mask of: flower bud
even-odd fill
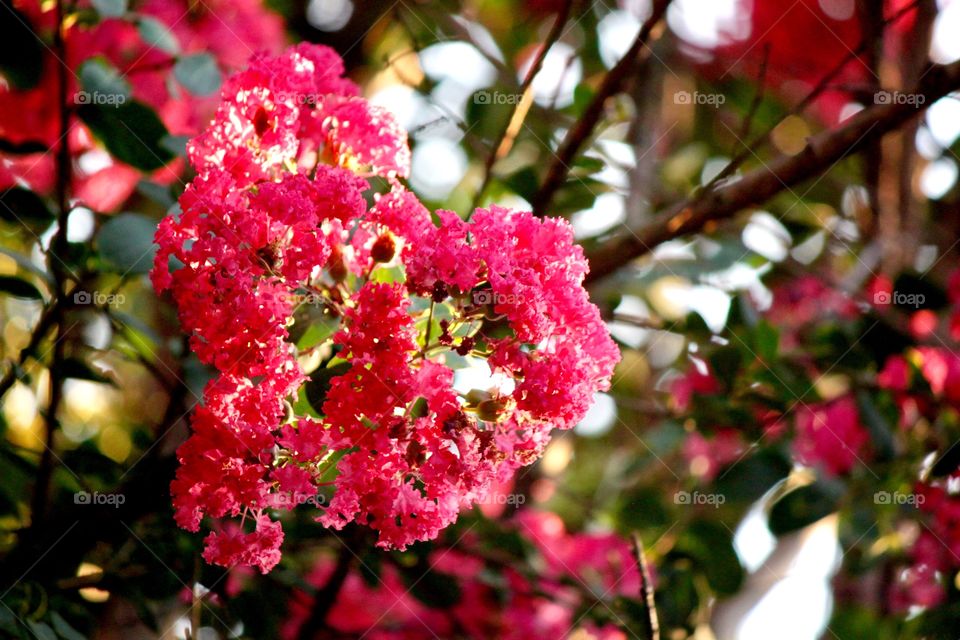
[[[461,339],[461,343],[456,349],[456,353],[462,356],[468,355],[472,350],[475,345],[475,342],[473,338],[469,336],[466,336]]]
[[[388,230],[378,237],[371,249],[371,258],[378,263],[388,263],[393,259],[396,249],[396,243],[392,235]]]
[[[257,110],[254,115],[252,122],[254,127],[255,132],[258,137],[262,137],[272,126],[268,113],[265,108],[261,106]]]
[[[421,465],[426,459],[426,449],[419,441],[414,439],[409,442],[405,454],[405,461],[409,466],[413,467]]]
[[[347,268],[343,258],[342,251],[339,246],[334,246],[327,264],[327,268],[334,282],[341,282],[347,278]]]

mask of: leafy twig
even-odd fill
[[[734,182],[713,188],[674,205],[654,217],[650,223],[601,244],[588,253],[591,269],[586,281],[595,281],[615,271],[635,258],[645,254],[661,243],[702,229],[710,223],[729,218],[746,207],[764,202],[778,193],[827,170],[840,160],[861,150],[871,141],[898,128],[937,100],[960,87],[960,61],[947,65],[932,65],[911,93],[924,96],[923,104],[880,104],[865,109],[836,129],[825,131],[810,138],[802,152],[792,156],[782,155]]]
[[[770,43],[765,43],[758,76],[756,91],[742,123],[738,140],[745,140],[749,135],[752,127],[752,123],[760,106],[763,101],[766,84],[767,71],[771,49]]]
[[[31,334],[30,342],[20,352],[16,360],[12,362],[9,368],[0,379],[0,399],[4,396],[17,379],[17,373],[24,365],[28,357],[35,353],[41,342],[52,326],[59,312],[58,308],[60,303],[55,297],[43,311]]]
[[[492,178],[492,169],[496,161],[506,154],[501,148],[515,120],[518,116],[523,103],[529,99],[528,94],[531,90],[532,81],[540,70],[549,51],[562,35],[564,27],[569,19],[574,0],[565,0],[558,12],[556,19],[552,27],[519,88],[519,94],[524,97],[514,105],[510,116],[504,124],[493,144],[484,164],[484,174],[482,182],[475,195],[472,209],[478,207]]]

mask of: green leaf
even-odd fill
[[[102,17],[119,17],[124,15],[127,10],[127,0],[92,0],[93,6]]]
[[[592,178],[578,178],[569,182],[558,191],[555,198],[555,203],[550,207],[554,215],[566,214],[591,208],[595,203],[597,196],[610,190],[608,186]]]
[[[718,380],[728,388],[731,386],[739,371],[742,363],[742,355],[739,349],[733,345],[729,345],[720,348],[712,354],[709,358],[711,366]]]
[[[339,327],[339,322],[335,319],[316,315],[306,318],[304,323],[306,327],[301,335],[297,336],[293,336],[298,349],[303,350],[309,349],[318,345],[330,338]]]
[[[428,415],[429,411],[427,399],[423,397],[419,397],[413,402],[413,407],[410,411],[411,418],[416,419]]]
[[[801,529],[819,520],[836,511],[843,488],[836,483],[818,480],[813,483],[794,490],[786,494],[772,506],[769,516],[769,527],[772,533],[779,536]]]
[[[138,26],[140,35],[145,44],[150,47],[159,49],[172,55],[176,55],[180,52],[180,47],[176,38],[165,24],[156,19],[149,16],[140,16],[138,20]]]
[[[98,104],[106,106],[117,106],[124,103],[130,98],[132,89],[130,84],[110,62],[102,58],[92,58],[84,62],[79,69],[80,84],[85,92],[78,95],[77,103],[82,104]]]
[[[872,446],[877,460],[891,460],[895,454],[894,428],[892,426],[897,420],[896,409],[891,406],[892,411],[885,415],[878,404],[869,394],[862,390],[856,392],[856,397],[862,419],[870,433]],[[878,400],[884,400],[881,396]]]
[[[575,88],[574,93],[573,111],[577,115],[581,115],[593,99],[595,95],[595,92],[588,84],[582,83]]]
[[[860,604],[844,604],[835,609],[828,627],[833,637],[842,639],[855,638],[894,638],[911,636],[897,634],[896,628],[900,620],[896,618],[883,619],[880,613]]]
[[[958,441],[939,456],[933,465],[930,473],[932,477],[937,478],[946,476],[956,471],[960,465],[960,441]]]
[[[0,27],[0,40],[5,45],[0,48],[0,72],[17,89],[28,89],[38,85],[43,69],[43,51],[41,42],[31,29],[26,14],[13,7],[12,0],[2,0]]]
[[[27,257],[0,245],[0,253],[7,256],[15,261],[20,270],[29,272],[37,277],[43,282],[51,287],[55,285],[53,279],[49,274],[39,267]]]
[[[682,554],[670,554],[661,565],[657,567],[657,611],[663,628],[682,627],[688,624],[700,602],[700,594],[690,562],[686,557],[676,557]],[[668,598],[661,594],[669,594]]]
[[[428,607],[440,609],[447,609],[457,604],[461,599],[462,594],[459,582],[451,575],[434,570],[430,570],[422,574],[423,565],[418,563],[414,568],[403,573],[404,580],[410,590],[411,594]]]
[[[133,213],[122,213],[110,219],[100,230],[97,236],[97,245],[101,259],[122,273],[143,274],[150,270],[157,247],[152,241],[158,225],[155,221],[142,215]]]
[[[17,514],[20,504],[29,501],[29,488],[32,484],[37,470],[36,464],[27,460],[8,448],[9,445],[2,445],[0,449],[0,508],[4,514]],[[0,615],[4,607],[0,605]]]
[[[187,158],[187,145],[190,139],[190,136],[167,135],[160,140],[160,146],[176,156]]]
[[[17,621],[15,616],[7,606],[0,605],[0,629],[11,634],[19,632],[18,631]]]
[[[614,517],[619,531],[628,532],[661,526],[670,521],[669,515],[663,503],[661,489],[656,487],[645,487],[641,486],[620,495],[614,507]]]
[[[13,223],[21,224],[27,221],[33,221],[45,223],[52,221],[54,216],[47,206],[43,199],[33,192],[27,189],[19,187],[13,187],[0,194],[0,218]]]
[[[209,53],[200,53],[181,57],[174,66],[173,71],[176,78],[187,90],[196,95],[205,96],[215,93],[221,85],[221,75],[215,59]]]
[[[162,341],[160,335],[155,331],[151,325],[144,321],[141,317],[121,311],[114,311],[113,314],[122,324],[124,337],[133,344],[146,350],[145,356],[152,361],[157,359],[157,350]]]
[[[791,467],[790,461],[778,451],[770,449],[763,449],[753,455],[734,463],[720,474],[716,482],[717,492],[728,497],[732,501],[751,503],[759,498],[789,474]]]
[[[160,205],[166,209],[173,205],[176,200],[171,193],[169,186],[163,185],[147,180],[140,180],[137,185],[137,191],[141,194]]]
[[[59,636],[65,640],[86,640],[85,636],[78,632],[58,613],[54,611],[51,614],[51,620],[54,629]]]
[[[12,276],[0,276],[0,293],[4,293],[11,296],[19,298],[37,300],[42,300],[43,297],[39,290],[32,284],[19,278]]]
[[[779,332],[777,328],[764,319],[759,321],[754,331],[754,347],[755,351],[760,358],[765,361],[771,361],[777,358],[779,346]]]
[[[159,143],[168,133],[166,127],[151,108],[137,101],[128,101],[121,105],[86,104],[79,106],[78,115],[104,144],[110,153],[119,160],[145,171],[151,171],[161,167],[175,157]]]
[[[30,629],[37,640],[58,640],[57,635],[50,626],[45,623],[28,620],[27,624]]]
[[[350,369],[351,365],[347,362],[341,362],[329,367],[318,369],[311,374],[309,379],[305,384],[305,391],[308,402],[319,412],[323,404],[330,389],[332,378],[345,374]]]
[[[468,99],[466,106],[465,119],[470,130],[483,138],[492,140],[496,138],[513,113],[516,103],[520,98],[516,91],[503,86],[496,86],[479,90]]]
[[[743,570],[733,545],[733,533],[721,523],[704,520],[699,520],[692,523],[684,533],[677,545],[680,550],[685,551],[698,560],[710,586],[719,594],[732,594],[738,590],[743,580]]]

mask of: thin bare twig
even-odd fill
[[[651,14],[641,27],[637,37],[630,48],[615,66],[605,75],[592,100],[563,140],[548,170],[544,181],[531,202],[533,213],[538,216],[543,216],[557,191],[561,188],[570,170],[572,162],[593,132],[603,113],[607,99],[618,93],[641,61],[656,27],[664,16],[671,0],[654,0]]]
[[[762,104],[765,92],[767,71],[771,49],[769,42],[764,45],[757,83],[756,91],[747,112],[744,117],[738,137],[738,140],[746,140],[750,133],[753,121],[760,106]]]
[[[16,359],[12,361],[9,367],[0,380],[0,397],[1,399],[17,380],[17,373],[24,365],[28,357],[34,354],[53,324],[59,312],[59,301],[55,297],[43,311],[31,334],[30,342],[20,352]]]
[[[501,148],[510,129],[521,108],[523,100],[527,100],[526,93],[531,90],[533,80],[540,70],[549,51],[562,35],[564,27],[569,19],[574,0],[565,0],[557,15],[552,27],[519,88],[519,94],[525,97],[516,103],[490,149],[484,165],[484,174],[482,182],[475,195],[472,209],[478,207],[492,178],[492,170],[495,163],[504,153]]]
[[[641,580],[640,589],[640,594],[647,611],[647,637],[651,640],[660,640],[660,634],[659,621],[655,601],[655,593],[650,570],[639,534],[634,531],[632,538],[634,554]]]

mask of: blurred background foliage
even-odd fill
[[[655,574],[661,634],[666,638],[955,638],[960,597],[954,574],[939,576],[947,591],[937,606],[898,609],[891,594],[922,524],[915,506],[875,496],[910,495],[924,465],[940,460],[939,475],[954,473],[960,414],[921,381],[913,392],[929,403],[908,426],[898,397],[876,381],[888,358],[925,343],[950,351],[948,277],[956,265],[960,102],[950,95],[862,154],[822,167],[819,176],[703,228],[704,234],[668,240],[590,287],[624,353],[611,389],[573,432],[558,434],[542,459],[432,542],[401,552],[378,552],[361,530],[334,536],[314,522],[308,507],[291,516],[282,566],[268,576],[228,573],[199,560],[200,539],[175,528],[167,490],[189,414],[210,374],[190,354],[169,303],[156,297],[146,276],[156,222],[170,214],[191,173],[184,166],[184,141],[211,113],[221,78],[254,51],[308,39],[335,47],[369,99],[392,110],[411,134],[413,169],[409,184],[429,206],[465,213],[477,204],[536,205],[563,141],[583,118],[653,7],[649,1],[481,0],[462,2],[255,1],[26,3],[3,0],[1,36],[17,46],[0,55],[0,176],[5,184],[0,211],[0,347],[4,359],[0,480],[0,634],[23,638],[365,637],[476,637],[458,616],[505,617],[488,637],[511,637],[525,627],[504,616],[513,607],[547,618],[553,600],[567,637],[647,638],[649,618],[634,577],[629,594],[604,578],[637,572],[627,541],[638,533]],[[909,90],[928,62],[954,62],[960,2],[913,2],[902,18],[882,24],[906,2],[674,0],[624,85],[602,104],[599,121],[569,164],[545,211],[570,219],[589,256],[604,255],[613,240],[660,221],[654,214],[697,194],[740,154],[739,175],[803,152],[808,139],[876,103],[876,89]],[[589,546],[610,532],[627,558],[610,565],[607,556],[549,578],[577,594],[517,600],[511,593],[510,570],[537,580],[550,573],[551,551],[526,529],[535,522]],[[828,411],[848,401],[868,441],[842,469],[819,465],[840,442],[815,445],[819,460],[797,453],[796,434],[805,411]],[[377,614],[360,630],[340,621],[351,602],[362,609],[394,578],[429,623]],[[58,54],[67,61],[71,113],[82,125],[65,138],[58,124]],[[476,576],[443,569],[439,553],[447,548],[482,561]],[[75,99],[74,91],[129,96],[120,107]],[[922,305],[874,303],[887,291],[923,295]],[[83,32],[117,21],[133,31],[91,31],[117,50],[84,41]],[[540,71],[525,90],[529,68],[549,39]],[[54,169],[64,156],[75,178],[64,186]],[[55,35],[57,10],[69,28],[65,46]],[[329,589],[340,569],[351,573],[342,591]],[[478,583],[495,595],[486,605],[473,598]],[[126,78],[146,55],[147,76]]]

